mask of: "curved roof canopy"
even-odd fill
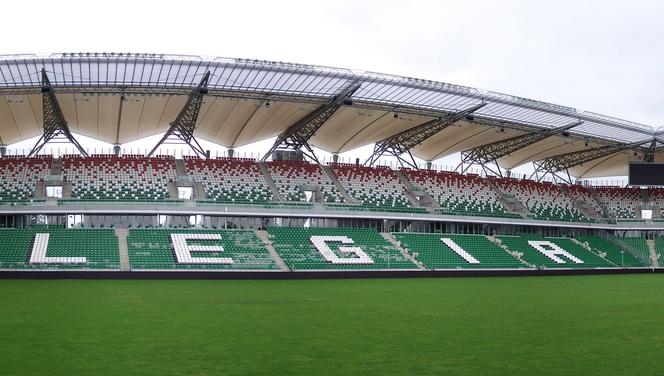
[[[599,145],[618,143],[649,142],[657,133],[655,127],[567,107],[468,87],[412,78],[335,68],[256,60],[146,54],[66,53],[47,55],[22,55],[0,56],[0,144],[10,144],[41,134],[40,70],[45,68],[71,131],[117,145],[165,132],[184,104],[190,91],[208,70],[212,73],[198,121],[196,137],[228,147],[235,147],[276,136],[351,85],[360,84],[349,103],[335,112],[310,140],[311,144],[328,152],[339,153],[375,142],[433,119],[485,103],[470,119],[459,121],[413,148],[413,155],[428,161],[520,134],[559,127],[579,121],[583,124],[571,129],[568,136],[554,136],[500,159],[498,163],[507,169],[527,162]],[[591,168],[577,169],[581,176],[605,176],[626,167],[624,156],[613,156]]]

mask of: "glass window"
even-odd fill
[[[193,198],[193,188],[191,187],[178,187],[178,198],[188,200]]]
[[[46,195],[47,197],[58,198],[62,198],[62,186],[47,186],[46,189]]]

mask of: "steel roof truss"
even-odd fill
[[[70,132],[69,128],[49,79],[46,72],[43,68],[41,71],[41,86],[43,117],[43,133],[28,155],[34,156],[48,143],[71,143],[77,148],[82,155],[87,156],[87,153]]]
[[[400,162],[401,166],[407,166],[417,169],[418,167],[411,153],[411,149],[438,133],[444,129],[471,114],[486,105],[486,103],[480,103],[466,109],[453,113],[448,114],[447,116],[434,119],[386,138],[376,143],[372,154],[364,164],[371,166],[375,164],[381,156],[386,154],[394,157]],[[408,153],[408,160],[401,156]]]
[[[204,75],[198,86],[191,91],[187,101],[174,121],[170,123],[170,127],[161,139],[150,152],[147,156],[152,156],[157,149],[163,144],[187,144],[199,157],[208,158],[210,154],[203,149],[194,136],[196,125],[204,97],[208,91],[207,87],[210,79],[210,71],[207,71]]]

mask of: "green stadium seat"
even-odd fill
[[[132,269],[149,269],[156,270],[179,269],[243,270],[280,270],[263,243],[252,230],[212,230],[190,229],[130,229],[127,240],[129,257]],[[200,263],[195,260],[190,263],[179,263],[172,240],[171,234],[216,235],[222,239],[214,239],[186,240],[189,246],[223,247],[223,251],[192,252],[192,257],[201,258]],[[215,263],[207,262],[203,259],[219,259],[222,258],[230,258],[233,263]]]
[[[359,228],[300,228],[270,227],[268,232],[275,249],[292,270],[334,270],[417,269],[418,267],[406,258],[397,248],[392,245],[373,229]],[[330,241],[322,244],[318,241],[318,246],[328,246],[332,254],[326,258],[314,243],[319,236],[330,237],[348,237],[352,243],[343,243],[339,241]],[[358,253],[344,252],[342,247],[357,247],[372,261],[368,263],[344,263],[344,259],[358,258]]]
[[[659,261],[659,263],[660,267],[664,266],[664,237],[659,237],[659,236],[654,238],[655,252],[660,256]]]
[[[622,249],[607,239],[591,235],[579,235],[577,239],[588,244],[596,253],[606,253],[605,259],[606,258],[618,266],[633,267],[641,267],[648,266],[641,261],[628,251],[622,252]],[[621,238],[621,240],[628,244],[633,248],[642,252],[644,257],[648,260],[648,247],[644,238]]]
[[[0,269],[120,269],[118,240],[113,229],[68,229],[58,226],[34,226],[30,228],[18,229],[0,229]],[[31,254],[34,248],[38,248],[39,244],[35,246],[36,234],[48,234],[48,242],[45,256],[52,258],[59,258],[63,259],[84,257],[86,261],[82,263],[74,262],[65,262],[31,263]]]
[[[524,264],[484,236],[478,235],[437,234],[409,233],[393,233],[394,237],[399,241],[400,245],[411,253],[416,255],[417,260],[421,262],[430,269],[507,269],[529,268]],[[450,239],[459,247],[471,255],[477,263],[470,262],[442,241],[441,238]]]
[[[539,235],[529,235],[513,236],[503,235],[497,237],[509,250],[523,254],[522,258],[529,263],[538,267],[547,268],[586,268],[615,267],[617,266],[586,249],[569,238],[546,238]],[[557,262],[543,252],[537,249],[528,242],[530,241],[543,242],[547,242],[552,244],[568,254],[577,261],[565,256],[554,256],[552,257],[562,262]],[[548,250],[552,247],[543,245],[543,248]]]

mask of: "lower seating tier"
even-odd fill
[[[434,234],[411,233],[393,233],[394,237],[398,240],[401,246],[406,249],[428,268],[433,269],[479,269],[483,268],[494,269],[506,268],[510,269],[527,268],[528,266],[524,264],[484,236],[478,235]]]
[[[607,239],[596,236],[588,235],[583,235],[576,238],[586,243],[592,248],[594,252],[600,254],[605,253],[608,260],[619,266],[632,267],[643,267],[648,265],[641,261],[628,251],[625,251]],[[647,257],[647,246],[645,238],[622,238],[622,241],[630,245],[632,248],[641,252],[646,252],[642,255]]]
[[[394,246],[373,229],[351,228],[286,228],[275,227],[267,229],[275,249],[292,270],[347,270],[396,269],[417,269],[417,266],[410,261]]]
[[[113,229],[65,229],[61,227],[45,226],[36,226],[31,228],[19,229],[0,229],[0,269],[120,269],[118,241]]]
[[[128,246],[128,251],[132,269],[217,269],[240,270],[280,270],[264,244],[252,230],[245,230],[149,229],[130,229],[127,240]]]
[[[569,238],[561,238],[555,237],[547,238],[537,235],[526,234],[519,236],[497,236],[502,244],[507,246],[510,251],[522,253],[522,259],[534,266],[545,268],[585,268],[616,267],[616,265],[586,249]]]
[[[654,238],[654,242],[655,250],[656,254],[659,255],[659,263],[660,267],[664,265],[664,237],[662,237],[658,236]]]

